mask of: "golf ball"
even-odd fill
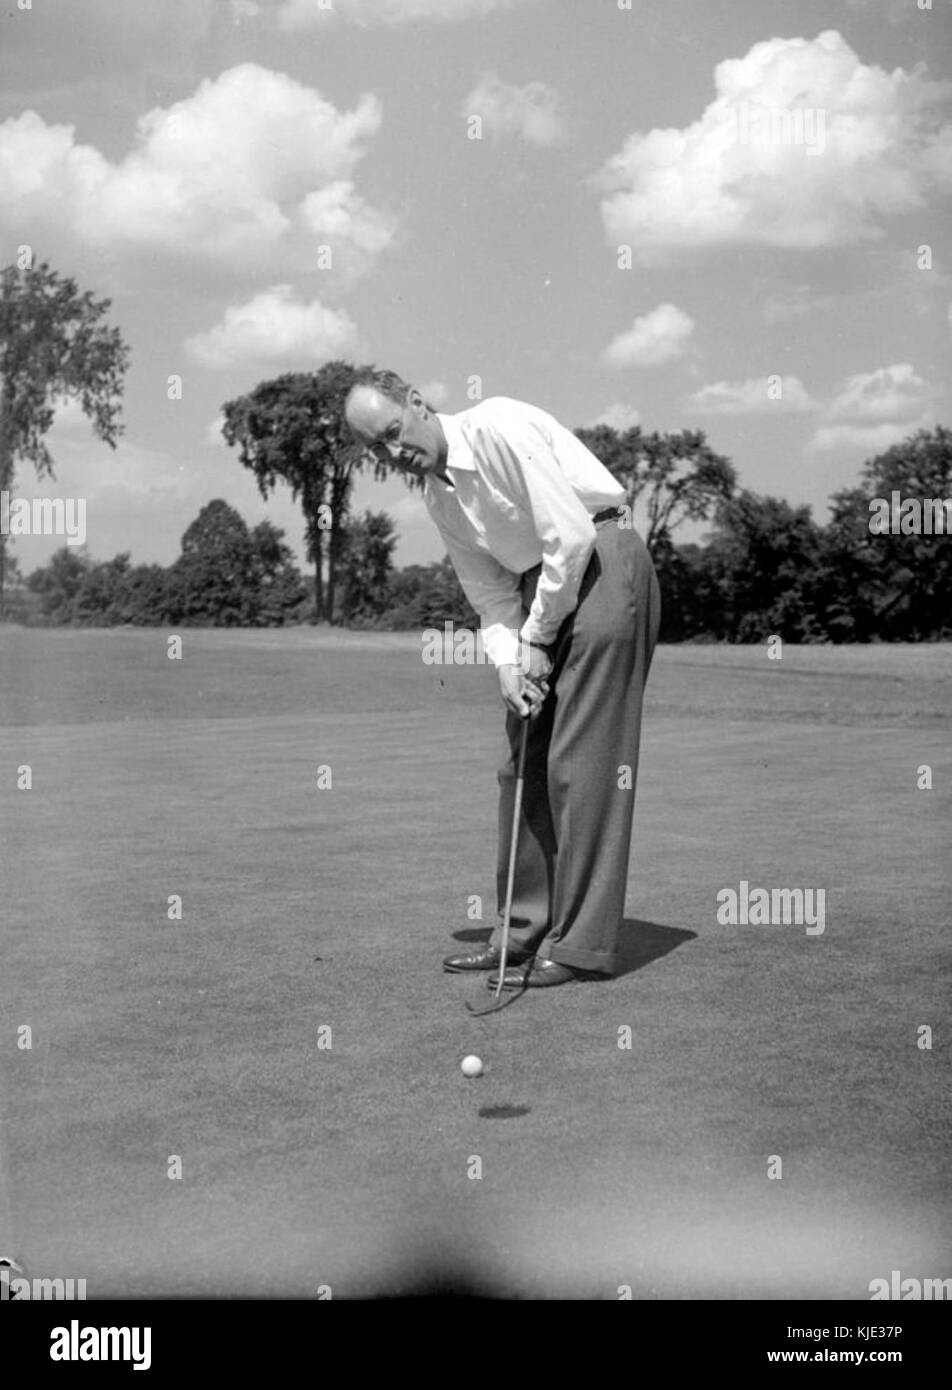
[[[464,1075],[471,1078],[480,1076],[483,1071],[483,1063],[479,1057],[474,1055],[468,1055],[463,1060],[461,1064],[461,1069]]]

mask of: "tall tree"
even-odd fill
[[[222,499],[216,499],[204,506],[182,536],[182,553],[171,568],[170,586],[176,604],[178,621],[229,626],[251,625],[256,615],[258,592],[255,549],[247,526],[240,514]]]
[[[736,482],[736,472],[730,461],[712,450],[702,431],[643,434],[638,425],[621,433],[606,424],[577,430],[576,435],[625,488],[627,505],[633,508],[640,497],[647,505],[648,525],[644,540],[652,552],[685,520],[702,521],[711,517],[718,506],[732,496]]]
[[[392,555],[397,543],[394,522],[386,512],[367,509],[361,518],[354,519],[347,526],[341,559],[342,615],[345,621],[377,616],[387,607],[389,593],[388,583],[392,568]]]
[[[702,588],[713,583],[719,606],[717,636],[738,642],[756,642],[776,632],[792,640],[812,640],[824,634],[816,613],[821,533],[807,506],[794,507],[782,499],[758,495],[745,489],[719,507],[714,533],[705,552],[699,577]]]
[[[38,476],[53,476],[54,462],[45,440],[53,423],[58,402],[76,398],[97,435],[113,449],[122,430],[120,419],[122,389],[130,352],[118,329],[103,323],[112,301],[95,301],[89,292],[80,293],[74,280],[60,276],[45,261],[34,268],[7,267],[0,271],[0,491],[10,490],[18,462],[33,463]],[[3,614],[6,536],[0,533],[0,619]]]
[[[241,463],[253,472],[262,496],[267,498],[281,478],[290,487],[294,500],[300,499],[304,515],[307,559],[315,564],[315,604],[317,621],[333,620],[336,581],[355,470],[369,463],[378,479],[388,472],[385,462],[353,443],[343,417],[343,403],[358,369],[344,361],[332,361],[313,373],[286,374],[258,385],[253,391],[224,405],[223,434],[229,446],[239,446]],[[327,537],[328,580],[326,595],[322,579]]]
[[[859,486],[833,494],[831,519],[825,535],[823,559],[828,571],[826,598],[831,635],[838,640],[928,640],[952,634],[952,538],[947,534],[928,534],[911,528],[892,535],[892,493],[919,501],[952,499],[952,430],[940,426],[931,431],[922,429],[864,464]],[[870,531],[871,501],[881,497],[890,513],[886,534]],[[903,526],[901,515],[897,514],[896,527]]]
[[[259,594],[257,620],[259,625],[267,626],[282,625],[305,604],[307,593],[302,577],[296,566],[291,548],[284,541],[284,531],[266,519],[257,524],[250,533],[258,577]]]

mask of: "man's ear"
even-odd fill
[[[429,413],[425,400],[417,387],[411,387],[407,396],[407,401],[415,411],[425,416]]]

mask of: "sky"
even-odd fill
[[[252,524],[270,517],[303,560],[303,518],[283,487],[266,502],[220,434],[221,404],[286,371],[312,371],[333,357],[388,366],[424,388],[438,409],[455,412],[495,394],[533,401],[572,428],[599,422],[657,430],[700,429],[737,467],[740,485],[810,506],[822,522],[831,491],[855,484],[862,462],[920,427],[952,423],[952,71],[952,0],[489,0],[5,0],[0,20],[0,264],[14,264],[23,246],[113,305],[109,314],[132,348],[119,448],[98,442],[77,406],[64,405],[50,437],[56,480],[40,484],[21,468],[12,495],[85,498],[89,555],[169,564],[202,504],[221,496]],[[441,559],[444,547],[418,495],[398,479],[357,481],[352,508],[386,509],[398,524],[397,565]],[[25,572],[46,561],[61,539],[19,537],[12,548]]]

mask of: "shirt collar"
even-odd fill
[[[472,449],[467,439],[457,416],[437,412],[437,417],[443,429],[446,438],[448,451],[446,466],[448,470],[456,470],[475,472],[476,468]]]

